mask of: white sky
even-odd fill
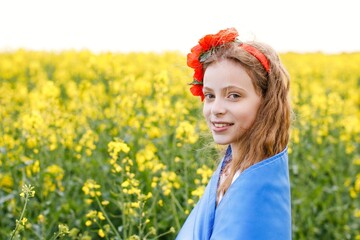
[[[89,49],[95,52],[104,51],[153,51],[178,50],[187,53],[203,35],[217,32],[221,29],[234,26],[239,31],[241,40],[254,39],[266,42],[280,52],[292,51],[301,52],[321,51],[330,53],[360,51],[360,10],[358,0],[222,0],[86,0],[0,0],[0,51],[13,50],[20,48],[40,50]]]

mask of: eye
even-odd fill
[[[210,93],[204,93],[205,99],[209,100],[215,98],[215,95],[214,95]]]
[[[241,95],[237,93],[230,93],[228,96],[228,98],[232,99],[236,99],[241,98]]]

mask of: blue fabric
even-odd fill
[[[227,153],[210,180],[203,195],[190,214],[185,222],[178,235],[176,240],[291,240],[291,204],[287,149],[276,155],[260,162],[243,171],[240,175],[229,188],[216,208],[216,194],[220,171],[231,150],[228,149]]]

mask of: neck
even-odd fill
[[[234,143],[230,144],[232,152],[232,159],[237,159],[238,155],[239,157],[239,150],[238,152],[239,147],[238,144]]]

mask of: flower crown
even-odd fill
[[[215,49],[227,43],[234,42],[239,42],[239,46],[255,57],[263,66],[268,73],[270,69],[268,60],[263,53],[262,53],[254,47],[250,45],[240,42],[237,38],[239,35],[235,28],[230,28],[221,30],[216,34],[209,34],[205,36],[198,41],[199,44],[193,47],[190,52],[187,56],[187,64],[189,67],[194,69],[193,82],[189,84],[193,86],[189,89],[194,96],[200,96],[203,102],[204,96],[202,89],[203,87],[203,81],[204,73],[203,64],[208,57],[212,54]]]

